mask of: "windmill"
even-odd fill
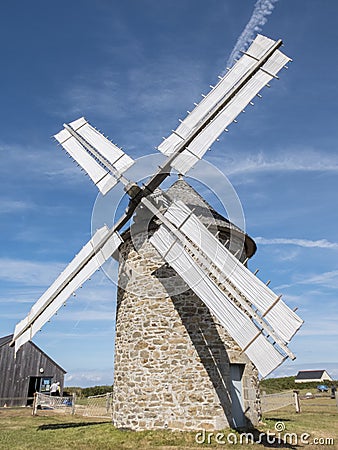
[[[134,161],[93,127],[83,117],[65,125],[55,138],[75,161],[84,169],[103,195],[121,182],[130,199],[125,211],[111,228],[104,226],[97,231],[67,267],[34,305],[26,318],[17,324],[12,343],[16,351],[35,335],[77,289],[119,249],[125,248],[129,237],[122,230],[134,216],[134,221],[145,212],[155,224],[152,231],[145,239],[145,245],[152,250],[159,263],[152,271],[163,265],[173,271],[192,295],[193,305],[200,304],[199,314],[209,315],[220,337],[225,331],[228,340],[236,344],[237,360],[242,365],[244,356],[264,378],[287,358],[296,358],[287,345],[302,324],[302,320],[274,292],[246,267],[247,258],[253,254],[240,247],[234,255],[229,249],[229,242],[211,232],[198,214],[183,201],[160,188],[173,169],[183,176],[196,165],[210,147],[252,100],[276,75],[291,60],[278,49],[283,43],[258,35],[249,48],[218,83],[168,137],[157,148],[166,158],[154,174],[142,185],[128,179],[125,174]],[[165,427],[181,429],[199,427],[206,423],[215,429],[230,425],[238,426],[245,423],[235,414],[236,401],[232,399],[232,413],[228,411],[221,399],[228,394],[218,385],[226,383],[226,376],[220,372],[221,363],[215,365],[219,381],[214,382],[214,396],[220,399],[218,409],[224,409],[216,421],[210,422],[204,417],[197,422],[191,419],[187,426],[176,418],[194,414],[193,401],[184,399],[181,403],[177,392],[163,381],[160,389],[156,381],[144,391],[145,373],[151,373],[148,359],[143,375],[134,379],[130,373],[130,384],[116,368],[132,339],[138,339],[141,349],[148,348],[141,333],[129,337],[115,362],[115,423],[119,426],[127,426],[135,429]],[[122,390],[128,384],[136,395],[135,399],[128,398],[128,389]],[[167,418],[159,419],[159,409],[167,408]],[[205,349],[209,351],[208,333],[203,333]],[[214,414],[204,408],[203,413],[198,410],[196,415]],[[237,229],[237,234],[245,240],[251,240]],[[208,403],[208,399],[202,398],[194,403]],[[152,328],[159,339],[156,322]],[[202,329],[195,316],[195,328]],[[174,295],[170,295],[170,302],[174,302]],[[194,373],[186,376],[194,379]]]

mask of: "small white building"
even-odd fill
[[[295,379],[296,384],[297,383],[314,382],[331,382],[333,381],[329,374],[324,370],[308,370],[306,371],[299,371]]]

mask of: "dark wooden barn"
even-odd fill
[[[52,381],[60,382],[61,393],[63,392],[64,378],[66,371],[54,361],[37,346],[32,342],[27,342],[14,356],[14,347],[8,346],[12,339],[13,335],[11,335],[0,338],[0,407],[7,406],[25,406],[30,405],[33,401],[34,392],[40,392],[48,394]]]

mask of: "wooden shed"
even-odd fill
[[[34,392],[40,392],[49,394],[51,383],[54,381],[60,382],[61,393],[63,392],[64,378],[66,371],[54,361],[37,346],[31,341],[27,342],[17,353],[15,358],[14,348],[9,346],[13,336],[13,334],[0,338],[0,407],[7,406],[26,406],[32,404]]]

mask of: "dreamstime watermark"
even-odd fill
[[[239,433],[231,432],[227,433],[217,432],[209,432],[205,430],[196,433],[195,440],[197,444],[203,444],[234,445],[262,444],[275,445],[280,445],[284,444],[293,445],[313,445],[324,446],[334,445],[334,438],[330,437],[312,437],[310,433],[305,432],[300,434],[285,431],[286,429],[284,422],[280,421],[275,423],[275,432],[268,432],[254,433],[250,432],[246,433]]]

